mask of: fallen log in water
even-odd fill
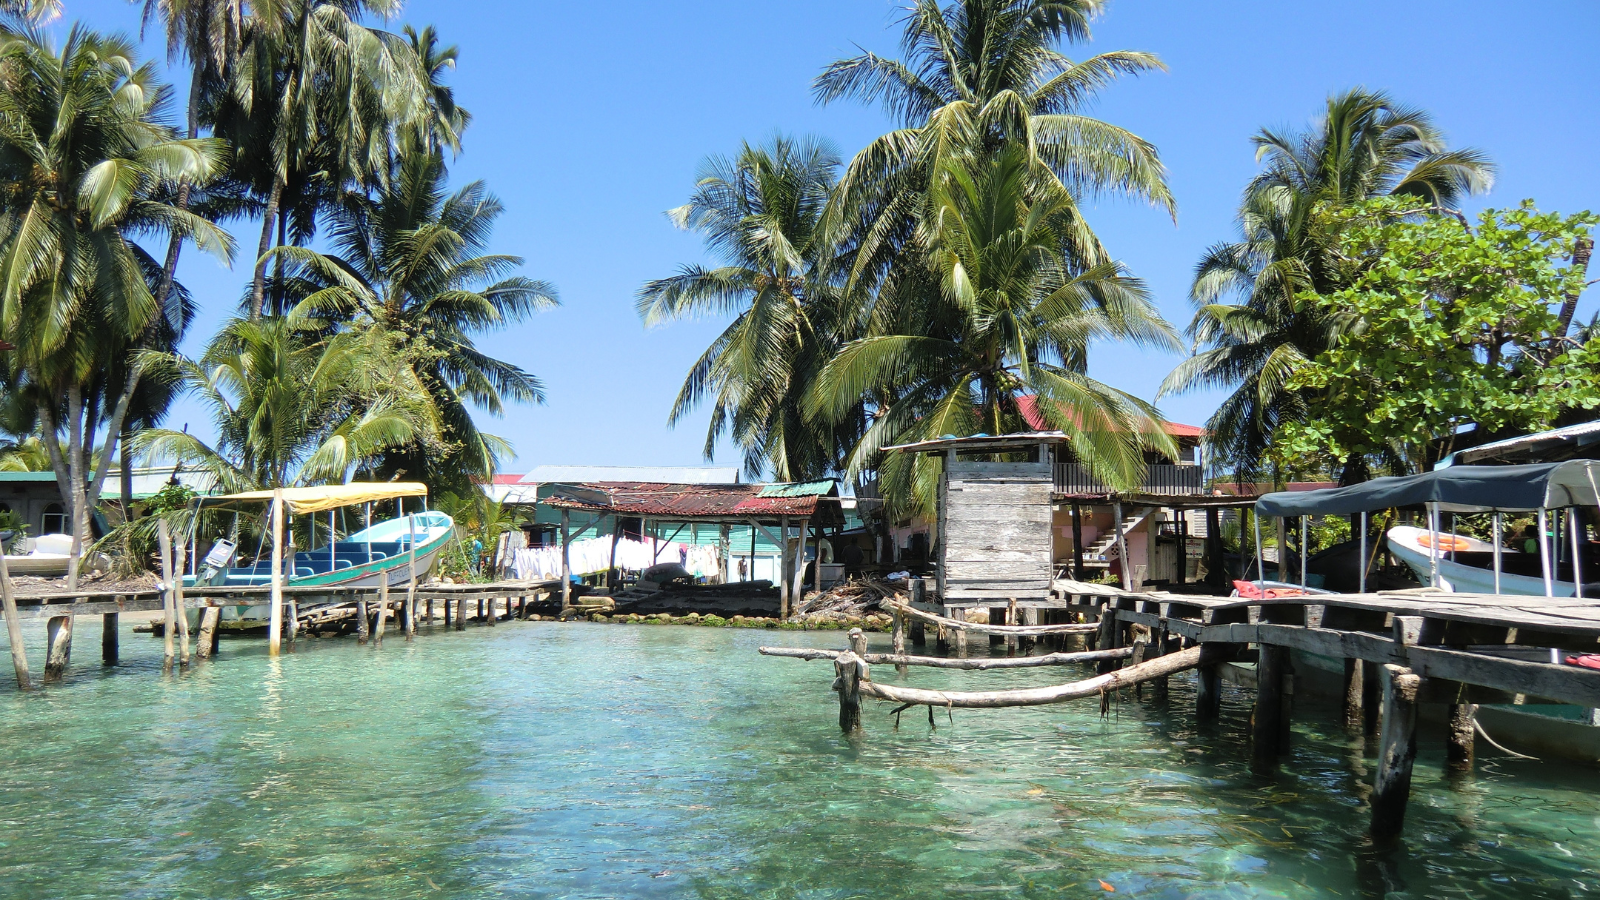
[[[1054,634],[1079,633],[1092,633],[1100,627],[1096,623],[1020,626],[997,625],[978,623],[972,623],[945,617],[923,611],[902,603],[895,602],[885,599],[880,604],[881,609],[898,611],[909,617],[957,631],[987,634],[1033,637]]]
[[[954,708],[996,708],[1052,704],[1069,700],[1096,696],[1144,681],[1169,675],[1195,667],[1200,661],[1201,647],[1194,647],[1089,679],[1061,685],[1013,690],[951,692],[894,686],[876,683],[864,677],[859,681],[859,694],[904,704]]]
[[[971,670],[1039,667],[1128,658],[1134,653],[1132,647],[1097,651],[1055,653],[1038,656],[983,659],[910,656],[876,653],[856,654],[869,664],[885,664]],[[802,648],[759,647],[761,655],[808,660],[834,660],[844,651]]]

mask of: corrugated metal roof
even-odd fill
[[[1493,442],[1455,452],[1435,465],[1436,469],[1494,459],[1516,457],[1519,462],[1524,455],[1530,460],[1553,461],[1557,458],[1552,452],[1571,444],[1573,449],[1587,448],[1600,441],[1600,420],[1563,427],[1545,432],[1529,434]]]
[[[763,486],[758,496],[763,498],[782,497],[827,496],[836,493],[836,482],[831,479],[817,481],[793,483],[776,483]]]
[[[765,486],[756,484],[697,485],[693,484],[634,482],[593,482],[556,486],[554,494],[542,502],[558,508],[579,509],[672,520],[722,520],[771,519],[784,516],[820,519],[819,524],[839,524],[843,519],[837,498],[818,495],[766,497],[760,495]]]

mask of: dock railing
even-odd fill
[[[1153,464],[1146,467],[1146,474],[1140,490],[1149,494],[1183,496],[1203,493],[1202,467],[1195,465],[1169,464]],[[1055,463],[1053,491],[1060,494],[1111,494],[1111,488],[1094,476],[1088,467],[1080,463]]]

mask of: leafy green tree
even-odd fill
[[[1245,191],[1238,215],[1241,240],[1210,246],[1198,264],[1190,295],[1198,310],[1189,328],[1197,352],[1167,376],[1162,394],[1204,387],[1232,389],[1206,424],[1214,448],[1244,477],[1253,478],[1278,427],[1307,416],[1306,394],[1288,387],[1295,372],[1308,360],[1333,345],[1350,318],[1304,298],[1329,295],[1343,287],[1341,270],[1330,249],[1330,236],[1320,231],[1318,212],[1385,195],[1415,197],[1437,207],[1451,207],[1463,196],[1489,188],[1494,168],[1480,151],[1451,149],[1425,112],[1398,104],[1384,93],[1357,88],[1329,98],[1322,120],[1311,130],[1295,133],[1264,128],[1253,140],[1264,166]],[[1354,458],[1342,477],[1348,481],[1365,480],[1362,458]]]
[[[413,444],[438,444],[438,426],[425,390],[404,363],[406,350],[403,337],[375,329],[326,335],[319,324],[290,316],[276,316],[255,321],[236,319],[223,328],[197,361],[174,355],[146,354],[145,365],[195,397],[211,411],[217,439],[213,445],[188,432],[155,428],[142,431],[135,440],[137,451],[181,462],[206,472],[227,490],[265,489],[290,485],[348,481],[356,470],[373,465],[384,453]]]
[[[637,294],[637,310],[647,327],[682,318],[733,315],[733,319],[692,366],[668,417],[674,426],[701,402],[712,403],[704,454],[711,460],[717,440],[727,433],[744,452],[744,467],[755,478],[767,471],[782,480],[809,480],[837,471],[857,429],[821,421],[806,411],[804,394],[854,325],[834,278],[832,251],[820,225],[840,161],[832,149],[821,141],[778,137],[761,146],[744,145],[734,158],[711,157],[703,164],[691,202],[668,213],[677,226],[703,234],[707,248],[723,259],[719,267],[685,266],[675,275],[646,283]]]
[[[216,141],[178,139],[162,114],[169,97],[149,64],[139,65],[128,41],[74,28],[58,51],[34,32],[0,36],[0,332],[16,349],[6,353],[12,384],[35,402],[45,443],[73,524],[73,560],[79,560],[90,508],[96,503],[140,377],[138,367],[125,364],[129,351],[160,314],[147,277],[160,267],[129,235],[181,235],[226,260],[232,250],[229,236],[207,220],[175,206],[170,199],[177,182],[206,183],[223,169],[226,149]],[[97,434],[105,435],[99,461],[91,467],[91,446]],[[121,366],[121,383],[107,381],[107,366]],[[69,567],[69,586],[77,586],[77,563]]]
[[[413,374],[430,398],[447,450],[420,453],[418,445],[393,449],[410,475],[460,486],[471,478],[488,479],[509,449],[502,440],[479,430],[471,415],[474,404],[498,416],[508,402],[543,402],[543,389],[538,379],[514,364],[490,357],[475,346],[472,336],[523,321],[533,314],[558,305],[556,289],[549,283],[513,274],[523,263],[522,257],[487,253],[493,227],[504,208],[480,181],[449,192],[441,156],[414,152],[402,157],[393,176],[372,196],[352,195],[329,213],[331,254],[284,246],[275,252],[292,261],[309,290],[294,312],[298,317],[319,319],[341,330],[379,329],[400,339]]]
[[[1124,489],[1142,480],[1146,449],[1177,455],[1154,407],[1087,376],[1088,344],[1098,339],[1120,339],[1155,347],[1176,347],[1176,337],[1155,309],[1142,283],[1108,263],[1078,271],[1062,251],[1063,231],[1074,226],[1071,198],[1064,189],[1036,175],[1040,164],[1016,143],[990,158],[965,163],[947,162],[932,185],[926,265],[938,281],[936,292],[920,292],[922,329],[871,333],[846,345],[824,369],[813,399],[817,409],[838,415],[865,394],[894,398],[880,408],[850,462],[856,470],[869,467],[888,438],[901,442],[984,432],[995,434],[1031,429],[1019,403],[1025,394],[1037,397],[1036,412],[1048,428],[1064,431],[1078,457],[1109,483]],[[910,498],[922,509],[932,508],[938,464],[926,459],[913,464],[896,454],[883,462],[880,486],[886,498]]]
[[[1318,229],[1335,237],[1330,246],[1342,289],[1324,295],[1304,291],[1298,302],[1352,323],[1331,346],[1296,368],[1286,388],[1315,399],[1304,418],[1283,424],[1274,436],[1270,456],[1286,467],[1322,457],[1340,461],[1355,457],[1396,460],[1410,471],[1424,470],[1453,450],[1455,437],[1467,424],[1491,435],[1542,430],[1566,409],[1600,407],[1600,345],[1563,338],[1562,307],[1567,296],[1576,296],[1584,287],[1584,270],[1570,262],[1571,248],[1589,237],[1600,217],[1587,213],[1567,217],[1535,210],[1530,201],[1515,209],[1484,211],[1473,228],[1465,217],[1439,212],[1425,200],[1390,198],[1319,213]]]

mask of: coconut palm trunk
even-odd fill
[[[265,280],[268,263],[268,253],[271,247],[274,226],[278,217],[285,181],[281,174],[275,176],[264,215],[253,279],[252,301],[249,317],[253,322],[261,317],[265,296]]]

